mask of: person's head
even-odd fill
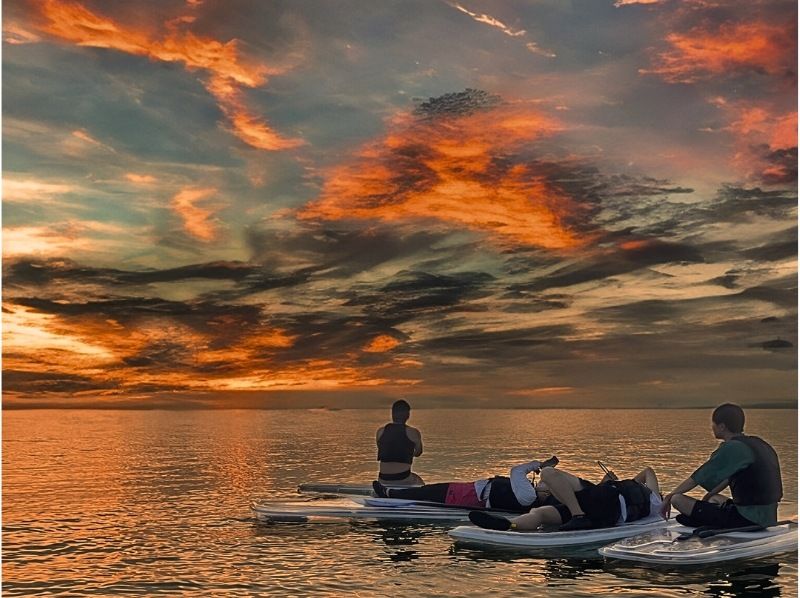
[[[741,407],[737,405],[729,403],[725,403],[717,407],[712,414],[712,428],[715,438],[722,439],[732,435],[739,434],[743,432],[745,421],[745,416]]]
[[[409,419],[411,407],[407,401],[401,399],[393,403],[391,408],[392,416],[393,423],[405,423]]]

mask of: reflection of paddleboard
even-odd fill
[[[327,494],[340,495],[373,496],[372,484],[340,483],[305,483],[299,485],[297,489],[299,493]],[[414,486],[394,486],[390,484],[383,484],[388,488],[406,488]]]
[[[272,502],[254,503],[250,506],[258,520],[276,522],[302,522],[314,519],[352,519],[461,522],[468,520],[468,514],[471,509],[396,499],[362,498],[324,500],[309,502],[298,501],[288,502]],[[513,517],[513,513],[497,512],[499,515]]]
[[[662,529],[675,523],[670,524],[657,515],[653,515],[644,519],[607,528],[571,531],[538,531],[526,532],[490,530],[472,526],[460,526],[448,532],[450,536],[461,542],[484,545],[512,547],[535,547],[584,545],[602,543],[640,534],[646,531]]]
[[[797,551],[798,545],[797,523],[789,523],[759,531],[718,533],[708,538],[691,537],[683,541],[676,539],[683,534],[692,534],[692,528],[676,526],[631,537],[600,549],[600,554],[609,558],[669,565],[692,565],[712,563],[738,559],[760,558],[787,552]]]

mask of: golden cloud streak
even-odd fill
[[[49,35],[78,45],[111,49],[164,62],[180,62],[188,71],[203,70],[211,74],[205,86],[219,103],[220,108],[231,123],[233,133],[248,145],[265,150],[283,150],[303,145],[303,140],[286,138],[273,131],[264,120],[247,110],[240,87],[257,87],[266,83],[267,75],[281,73],[279,69],[270,69],[266,64],[249,64],[241,57],[235,39],[224,43],[217,40],[201,37],[177,28],[191,22],[193,18],[181,18],[167,22],[167,35],[162,39],[156,39],[148,32],[129,27],[94,13],[78,3],[55,0],[45,0],[38,5],[42,19],[40,29]]]
[[[421,119],[406,115],[397,118],[389,133],[382,139],[367,145],[350,161],[331,170],[326,177],[320,198],[299,212],[300,219],[367,219],[393,222],[434,219],[452,226],[466,228],[519,244],[550,249],[567,249],[579,247],[591,241],[562,223],[580,210],[577,204],[561,190],[525,162],[505,166],[501,164],[505,158],[536,139],[553,133],[560,128],[556,122],[521,105],[501,105],[489,109],[457,117]]]
[[[190,235],[202,241],[207,242],[213,241],[217,236],[217,226],[210,220],[213,214],[212,210],[203,207],[197,204],[204,201],[217,192],[217,188],[184,188],[172,198],[171,206],[174,212],[182,219],[184,230]]]

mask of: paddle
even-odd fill
[[[605,475],[609,480],[614,481],[618,481],[619,477],[604,464],[600,460],[596,461],[597,465],[601,468]]]
[[[745,526],[734,528],[715,528],[712,526],[704,526],[696,528],[690,532],[684,533],[676,537],[673,541],[684,541],[696,537],[702,539],[710,538],[717,535],[735,532],[755,532],[767,529],[762,526],[754,524],[755,525]],[[794,520],[784,520],[776,522],[775,526],[796,523]]]

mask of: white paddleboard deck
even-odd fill
[[[312,519],[361,519],[376,520],[441,521],[459,522],[467,521],[470,508],[462,508],[439,505],[432,503],[398,499],[361,497],[351,497],[338,499],[314,501],[298,501],[253,503],[251,507],[257,519],[272,522],[303,522]],[[501,516],[516,516],[509,513],[497,512]]]
[[[656,514],[641,520],[608,528],[573,531],[538,531],[526,532],[490,530],[472,526],[459,526],[448,532],[450,536],[459,541],[473,544],[509,547],[553,547],[586,545],[602,543],[639,534],[648,531],[663,529],[675,523],[669,523]]]
[[[702,539],[695,537],[682,541],[675,540],[679,535],[693,532],[691,527],[677,526],[628,538],[600,549],[599,553],[605,557],[624,560],[667,565],[693,565],[715,563],[731,560],[761,558],[788,552],[796,552],[798,548],[798,535],[796,522],[753,532],[731,532]]]

